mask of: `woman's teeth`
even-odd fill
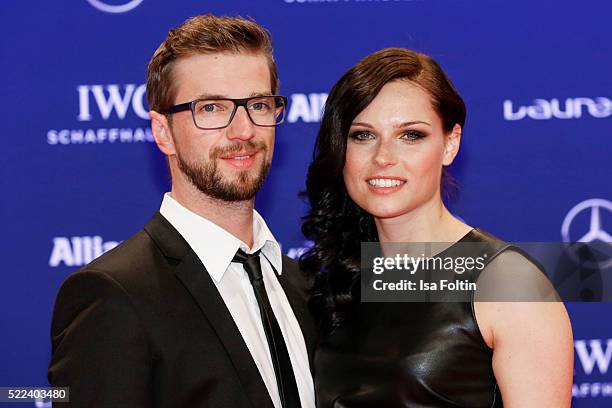
[[[398,186],[404,183],[405,182],[400,180],[394,179],[371,179],[367,181],[370,185],[372,185],[376,187],[393,187]]]

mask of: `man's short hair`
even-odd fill
[[[273,56],[272,42],[269,32],[251,19],[246,19],[239,17],[219,17],[208,14],[192,17],[175,29],[170,30],[167,37],[154,54],[148,65],[146,87],[149,109],[159,112],[164,113],[175,104],[176,92],[173,85],[172,73],[175,62],[180,58],[200,54],[208,54],[221,52],[263,54],[268,60],[271,82],[271,94],[277,94],[279,86],[277,69]]]

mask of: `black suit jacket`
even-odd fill
[[[157,213],[143,229],[115,248],[67,278],[57,296],[52,323],[52,355],[48,375],[51,386],[70,386],[70,406],[77,407],[268,407],[274,407],[258,370],[238,329],[204,266],[188,244],[161,214]],[[308,284],[292,259],[283,256],[283,271],[279,278],[303,332],[310,358],[316,332],[306,305]]]

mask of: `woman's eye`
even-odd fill
[[[364,131],[358,131],[350,134],[349,137],[357,141],[364,141],[373,139],[375,137],[370,132]]]
[[[408,141],[412,142],[416,141],[425,137],[425,135],[423,132],[412,130],[411,130],[404,133],[401,138]]]

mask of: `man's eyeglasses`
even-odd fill
[[[197,99],[193,101],[176,105],[170,108],[166,113],[171,114],[187,110],[191,110],[194,123],[197,128],[205,130],[221,129],[229,126],[234,117],[238,107],[243,106],[246,111],[248,116],[252,123],[258,126],[272,127],[282,123],[284,120],[287,102],[286,96],[273,95],[268,96],[260,96],[238,99],[226,98],[204,99]]]

